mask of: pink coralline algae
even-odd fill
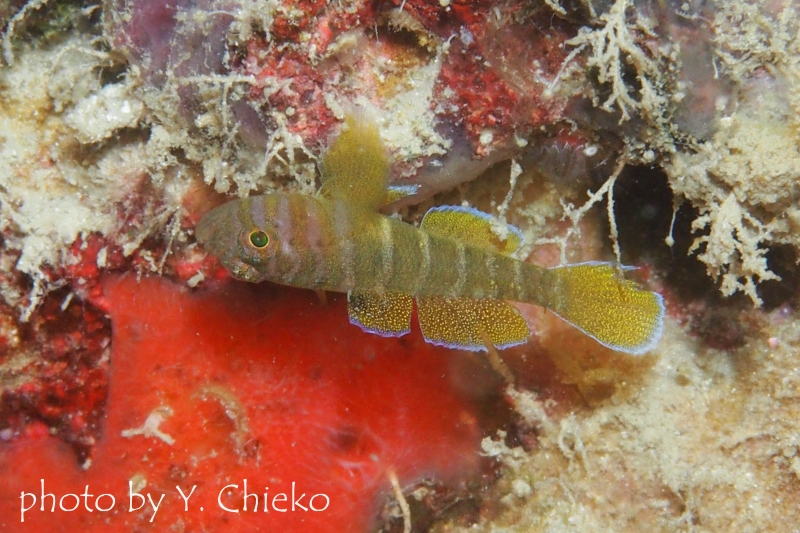
[[[408,55],[426,56],[429,62],[435,46],[446,46],[430,103],[440,130],[448,133],[454,142],[469,142],[468,157],[479,158],[512,149],[514,133],[522,137],[563,120],[564,102],[558,98],[542,98],[546,80],[554,79],[566,55],[567,30],[547,12],[519,3],[498,6],[491,2],[454,2],[443,5],[439,1],[360,2],[347,6],[316,1],[295,1],[283,4],[272,14],[271,24],[262,31],[250,31],[244,39],[232,32],[240,6],[233,2],[141,0],[109,0],[105,17],[109,41],[140,70],[145,81],[160,90],[170,83],[175,84],[185,128],[196,129],[195,118],[219,102],[203,102],[199,89],[205,83],[225,83],[221,76],[249,86],[248,90],[225,92],[232,115],[230,125],[245,144],[262,149],[269,141],[269,132],[280,126],[299,136],[312,151],[321,150],[341,118],[341,111],[331,104],[365,98],[378,107],[386,105],[385,79],[375,73],[387,64],[401,64]],[[403,32],[416,37],[400,39],[402,46],[386,48],[384,41],[391,41]],[[346,34],[358,41],[357,49],[340,41]],[[400,165],[406,179],[410,170]]]
[[[108,387],[108,345],[110,341],[110,325],[102,311],[91,304],[75,302],[64,310],[61,305],[67,293],[61,289],[47,297],[28,323],[8,323],[4,333],[14,332],[11,339],[4,335],[0,349],[0,362],[17,369],[6,374],[0,397],[0,429],[8,440],[18,435],[23,442],[33,428],[46,426],[54,435],[72,447],[79,463],[87,460],[100,432]],[[13,316],[9,309],[3,308],[0,312],[5,317]]]
[[[556,125],[564,116],[564,102],[558,98],[543,98],[542,93],[547,89],[542,80],[553,80],[566,57],[564,44],[567,39],[565,28],[543,11],[534,10],[524,15],[525,6],[515,4],[501,8],[486,6],[481,17],[471,10],[467,18],[464,5],[455,12],[464,14],[464,24],[453,29],[460,37],[453,39],[450,52],[444,62],[436,92],[443,98],[446,92],[453,94],[454,111],[443,114],[457,123],[463,124],[467,137],[471,142],[476,155],[485,156],[491,151],[512,146],[514,134],[525,139],[533,130]],[[548,33],[537,30],[544,21],[542,16],[547,18]],[[487,132],[493,133],[490,143],[480,136]],[[514,17],[524,17],[524,23],[513,23]]]

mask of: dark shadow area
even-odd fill
[[[758,288],[758,294],[763,299],[765,310],[771,310],[779,307],[788,306],[796,310],[800,301],[800,266],[797,251],[789,245],[776,245],[771,247],[766,256],[770,270],[780,277],[780,281],[771,280],[763,282]]]
[[[679,207],[672,230],[674,242],[672,248],[666,244],[673,213],[673,195],[664,173],[659,169],[644,167],[627,167],[619,178],[614,189],[614,211],[618,229],[623,262],[627,264],[650,263],[666,281],[670,288],[681,301],[689,301],[701,298],[716,298],[718,289],[706,272],[706,267],[693,256],[686,255],[696,235],[691,234],[691,223],[699,213],[686,202]],[[607,221],[603,219],[608,232]]]
[[[627,264],[650,263],[665,280],[669,288],[681,302],[686,303],[698,300],[737,308],[750,306],[749,298],[740,293],[726,298],[719,293],[718,286],[707,273],[705,265],[696,259],[696,252],[691,255],[687,253],[693,241],[701,233],[692,233],[691,225],[698,215],[698,211],[686,201],[679,207],[672,232],[674,243],[672,247],[667,246],[665,239],[669,233],[673,207],[673,196],[665,174],[659,169],[644,167],[628,167],[618,180],[614,190],[615,212],[619,233],[623,262]],[[797,263],[797,254],[793,247],[782,245],[776,245],[771,247],[767,254],[769,268],[781,277],[781,281],[766,281],[758,285],[758,293],[764,302],[763,308],[768,311],[784,305],[797,307],[800,284],[800,267]]]
[[[740,292],[726,298],[720,293],[718,284],[707,273],[706,266],[695,257],[698,252],[688,255],[688,250],[699,233],[692,233],[691,223],[698,217],[698,212],[686,201],[678,209],[672,231],[674,243],[670,248],[665,241],[670,229],[673,211],[673,196],[665,174],[659,169],[643,167],[629,167],[619,178],[614,190],[615,210],[623,262],[634,265],[652,265],[656,275],[662,279],[674,304],[680,305],[678,320],[685,320],[690,332],[701,338],[708,347],[732,351],[744,345],[748,336],[760,327],[750,298]],[[757,291],[763,302],[762,310],[767,311],[782,307],[797,308],[800,289],[800,270],[795,249],[785,245],[775,245],[767,252],[768,268],[781,277],[781,281],[766,281],[758,285]]]

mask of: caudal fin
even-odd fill
[[[608,263],[591,262],[552,268],[548,270],[554,275],[552,296],[546,306],[559,316],[609,348],[632,354],[643,354],[656,346],[662,334],[665,310],[662,297],[654,292],[642,290],[634,283],[620,277],[615,266]]]

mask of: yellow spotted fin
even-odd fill
[[[423,218],[420,228],[425,231],[454,239],[475,246],[508,255],[512,254],[518,250],[524,242],[524,237],[520,230],[514,226],[500,223],[488,214],[472,208],[457,206],[444,206],[429,209]]]
[[[633,354],[642,354],[654,348],[662,334],[665,309],[662,297],[656,293],[639,289],[635,283],[622,278],[616,267],[609,263],[589,262],[552,268],[547,271],[553,275],[551,295],[543,304],[563,319],[609,348]]]
[[[376,125],[360,116],[347,115],[342,131],[332,143],[321,160],[320,167],[322,183],[318,195],[333,200],[343,200],[355,206],[376,210],[387,203],[387,190],[390,161],[382,142]]]
[[[484,338],[500,349],[524,343],[532,333],[516,307],[504,301],[489,299],[478,299],[437,296],[418,296],[417,301],[418,317],[423,336],[427,341],[437,345],[476,351],[486,349]],[[420,226],[421,230],[457,240],[470,245],[507,255],[515,252],[525,242],[522,233],[515,227],[498,225],[490,215],[474,209],[456,206],[431,208],[426,214]]]
[[[365,331],[387,337],[397,337],[407,334],[410,330],[410,322],[413,306],[413,300],[410,295],[397,292],[385,292],[381,294],[376,291],[355,289],[348,292],[348,312],[351,323],[360,327]]]
[[[423,336],[430,343],[451,348],[457,348],[475,351],[487,350],[484,339],[486,338],[497,348],[501,349],[524,343],[531,335],[530,329],[518,310],[512,305],[501,300],[456,298],[436,296],[417,297],[418,318]]]

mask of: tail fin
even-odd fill
[[[633,354],[643,354],[656,346],[662,334],[665,310],[662,297],[657,293],[639,289],[635,283],[620,278],[614,265],[607,263],[591,262],[548,269],[553,276],[552,296],[546,306],[559,316],[609,348]]]

